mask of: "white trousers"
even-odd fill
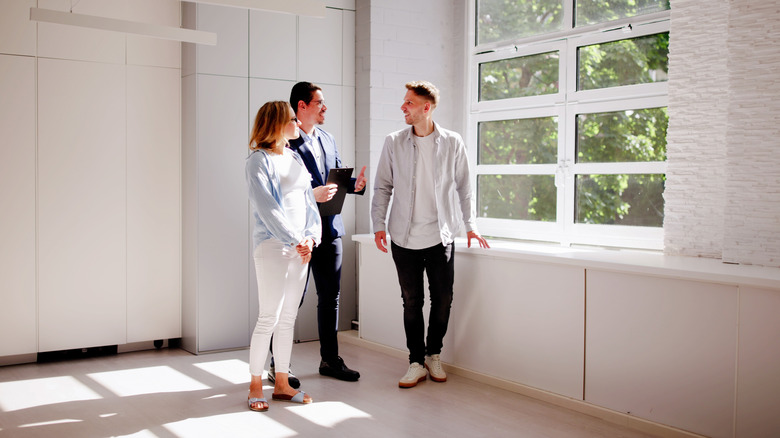
[[[289,371],[289,366],[292,347],[294,326],[306,282],[308,264],[301,264],[302,260],[295,248],[287,246],[275,239],[269,239],[260,243],[254,253],[258,290],[259,310],[257,322],[250,343],[250,373],[255,376],[262,375],[273,333],[273,345],[275,369],[280,372]]]

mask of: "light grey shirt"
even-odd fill
[[[402,247],[408,247],[416,194],[415,176],[418,159],[418,152],[414,145],[412,126],[403,130],[389,134],[386,138],[376,172],[371,212],[373,232],[387,231],[394,243]],[[442,245],[451,243],[460,230],[461,223],[465,224],[466,231],[476,231],[475,211],[465,144],[458,133],[441,128],[438,124],[434,124],[434,146],[433,177],[434,197],[438,220],[439,235]],[[389,207],[392,196],[392,208]]]

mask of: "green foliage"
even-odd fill
[[[668,55],[669,33],[659,34],[582,47],[578,49],[578,90],[585,90],[638,84],[665,81],[668,71]]]
[[[612,225],[631,225],[636,226],[659,227],[663,226],[663,188],[665,180],[665,175],[646,174],[648,175],[577,175],[576,192],[576,209],[575,218],[577,223]]]
[[[602,23],[618,19],[656,12],[670,9],[670,0],[577,0],[575,7],[575,22],[577,27],[593,24]]]
[[[484,101],[558,93],[558,72],[559,56],[558,52],[548,52],[529,56],[513,58],[480,64],[480,91],[479,100]]]
[[[524,37],[562,30],[563,9],[561,0],[477,0],[478,29],[477,36],[477,43],[482,44],[501,41],[514,40]]]
[[[478,198],[478,215],[482,217],[522,220],[532,220],[550,222],[556,222],[556,202],[557,192],[554,182],[554,176],[548,175],[480,175],[477,182]]]
[[[558,134],[558,128],[557,117],[538,118],[492,121],[479,123],[478,128],[479,153],[478,164],[548,164],[557,162]]]
[[[577,119],[577,162],[642,162],[665,161],[666,157],[666,136],[668,124],[667,108],[650,108],[645,109],[593,114],[578,114]]]

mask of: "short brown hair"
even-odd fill
[[[438,105],[439,99],[439,90],[431,83],[427,81],[412,81],[405,84],[405,87],[409,90],[413,91],[417,95],[431,102],[432,106],[435,107]]]
[[[271,149],[280,142],[285,143],[284,130],[287,124],[290,123],[290,106],[288,102],[284,101],[271,101],[266,103],[258,110],[251,133],[249,147],[251,150],[266,149]]]
[[[298,82],[292,87],[290,98],[290,104],[297,115],[299,101],[303,101],[306,105],[310,105],[315,92],[319,90],[322,91],[321,87],[309,82]]]

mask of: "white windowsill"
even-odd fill
[[[623,249],[611,249],[590,247],[586,248],[576,247],[568,248],[553,244],[493,240],[489,240],[490,250],[477,247],[467,248],[466,238],[459,238],[455,241],[458,252],[488,257],[513,259],[531,262],[576,266],[584,268],[691,280],[717,283],[750,286],[780,290],[780,268],[727,264],[718,259],[664,255],[660,252]],[[369,246],[371,250],[376,250],[372,234],[352,235],[352,240]]]

